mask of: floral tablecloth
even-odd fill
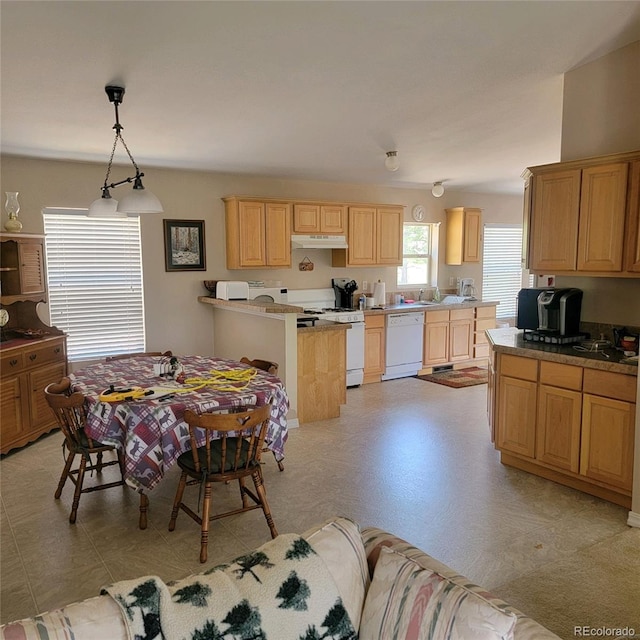
[[[184,418],[185,409],[198,413],[247,405],[261,406],[272,401],[271,419],[266,440],[268,448],[273,451],[277,460],[283,459],[285,443],[288,435],[286,418],[289,402],[282,379],[259,370],[244,389],[224,391],[208,386],[192,391],[153,400],[141,399],[123,402],[102,402],[98,396],[113,384],[116,388],[127,387],[177,386],[177,392],[182,387],[155,375],[153,366],[161,360],[156,357],[139,357],[95,364],[70,375],[73,391],[81,391],[86,397],[88,415],[86,429],[90,437],[102,443],[114,445],[125,452],[125,480],[128,485],[141,492],[147,492],[159,483],[167,469],[174,464],[180,454],[189,449],[189,430]],[[187,378],[210,378],[213,372],[251,368],[237,361],[201,356],[184,356],[178,358]]]

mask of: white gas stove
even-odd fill
[[[360,386],[363,381],[364,357],[364,312],[359,310],[336,308],[335,292],[332,287],[327,289],[288,290],[288,304],[302,307],[306,316],[316,316],[324,320],[343,323],[349,323],[353,326],[347,330],[347,387]]]

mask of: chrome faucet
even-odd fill
[[[423,299],[424,289],[421,288],[419,291],[418,301],[422,301]]]

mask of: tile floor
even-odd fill
[[[350,390],[341,417],[290,430],[284,473],[279,472],[271,456],[265,456],[265,480],[273,515],[280,532],[300,532],[334,514],[346,515],[365,525],[375,525],[399,535],[502,597],[564,638],[575,638],[574,626],[634,627],[640,635],[640,530],[626,526],[627,510],[500,464],[490,441],[485,415],[486,385],[457,389],[409,378]],[[156,574],[169,581],[232,558],[270,539],[260,510],[212,522],[207,565],[198,563],[199,534],[197,525],[181,513],[175,533],[166,531],[178,475],[175,466],[152,495],[148,530],[137,529],[138,501],[133,491],[121,487],[82,496],[76,526],[67,523],[72,491],[69,484],[58,502],[52,497],[63,464],[60,433],[54,433],[0,461],[1,494],[0,623],[21,618],[98,594],[101,585],[145,574]],[[237,485],[214,487],[214,497],[220,504],[237,499]]]

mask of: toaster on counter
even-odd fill
[[[229,300],[247,300],[249,295],[249,284],[245,281],[218,281],[216,288],[216,297],[220,299]]]

